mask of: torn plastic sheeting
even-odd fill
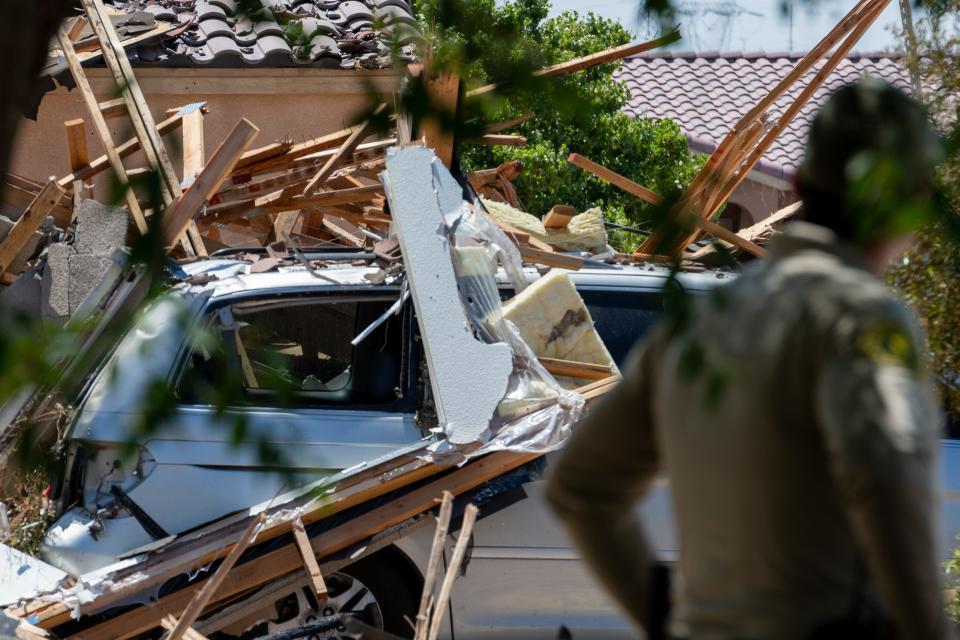
[[[505,318],[496,275],[498,261],[506,272],[523,272],[520,257],[503,250],[502,242],[513,246],[501,230],[473,205],[464,202],[453,227],[454,259],[462,305],[478,340],[507,343],[514,353],[514,365],[505,395],[501,400],[490,423],[488,438],[480,447],[464,454],[441,441],[430,448],[432,453],[445,459],[449,456],[462,456],[462,460],[500,450],[507,450],[525,453],[538,453],[553,450],[562,444],[582,410],[583,401],[579,394],[563,389],[541,364],[516,327]]]

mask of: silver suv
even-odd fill
[[[67,472],[55,492],[64,511],[44,539],[44,560],[76,576],[98,569],[159,538],[189,531],[225,515],[274,498],[284,491],[432,437],[429,416],[420,414],[428,391],[413,308],[409,301],[359,342],[353,339],[387,311],[403,293],[363,254],[331,252],[306,256],[326,263],[319,275],[300,265],[259,272],[258,261],[228,253],[183,267],[190,278],[153,304],[90,384],[70,431]],[[446,636],[458,638],[554,638],[561,623],[586,638],[631,637],[629,625],[592,581],[542,499],[542,481],[533,477],[493,508],[487,508],[476,526],[466,575],[455,584]],[[332,598],[320,608],[307,588],[295,585],[263,602],[263,609],[210,635],[214,638],[249,638],[297,627],[317,615],[347,610],[394,633],[410,634],[404,616],[413,620],[433,531],[424,528],[329,577]],[[669,272],[659,267],[616,267],[598,264],[571,274],[613,358],[620,364],[633,343],[661,312],[661,290]],[[946,501],[943,541],[945,555],[960,527],[960,440],[943,440],[943,483]],[[666,484],[661,482],[641,506],[655,547],[669,560],[676,546]],[[176,402],[157,414],[162,426],[144,431],[142,407],[171,389]],[[679,275],[688,291],[703,291],[722,283],[730,274],[709,271]],[[228,410],[217,410],[216,393],[230,397]],[[130,455],[130,433],[136,434],[134,455]]]

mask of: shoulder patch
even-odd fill
[[[887,320],[882,320],[866,325],[859,333],[857,337],[857,349],[861,354],[877,364],[883,366],[899,366],[918,373],[920,366],[919,358],[915,348],[913,340],[909,334],[900,324]]]

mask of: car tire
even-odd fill
[[[380,608],[383,622],[383,630],[404,638],[413,638],[413,630],[407,620],[415,621],[419,605],[419,595],[420,585],[413,583],[411,572],[402,565],[403,560],[398,553],[379,552],[340,570],[340,572],[357,579],[369,589]]]

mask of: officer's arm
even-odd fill
[[[946,636],[936,536],[937,501],[935,487],[935,459],[939,419],[931,385],[920,364],[921,340],[894,314],[873,314],[874,320],[856,328],[832,344],[834,350],[823,365],[817,387],[817,408],[836,480],[873,583],[879,588],[885,610],[892,616],[901,637],[938,639]]]
[[[574,428],[573,433],[552,470],[547,487],[547,499],[566,526],[576,547],[596,576],[635,622],[648,629],[650,621],[652,557],[634,507],[656,473],[658,465],[649,400],[651,348],[636,348],[624,370],[625,376],[615,389],[590,408],[586,416]]]

